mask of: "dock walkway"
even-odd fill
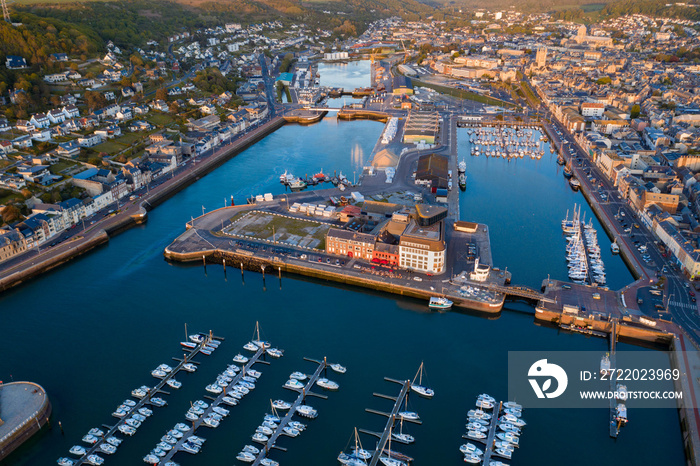
[[[114,435],[122,424],[141,408],[150,403],[151,397],[159,393],[165,393],[162,389],[169,380],[182,369],[183,365],[191,361],[194,356],[199,353],[205,342],[201,342],[195,346],[173,370],[160,380],[158,384],[150,390],[147,396],[138,401],[131,411],[129,415],[123,417],[113,426],[93,445],[87,450],[86,454],[74,461],[74,466],[79,466],[86,463],[88,455],[103,453],[98,447],[106,441],[105,439]],[[214,337],[214,339],[220,340],[220,338]]]
[[[617,329],[617,320],[612,320],[612,331],[610,334],[610,367],[614,372],[610,375],[609,380],[610,387],[608,388],[612,394],[616,391],[614,375],[617,367],[616,362],[616,351]],[[616,405],[617,401],[614,397],[610,397],[610,412],[609,433],[611,438],[617,438],[619,431],[619,427],[615,421],[616,415]]]
[[[209,407],[205,411],[197,420],[193,422],[193,426],[187,431],[182,434],[184,434],[167,454],[161,458],[159,464],[164,464],[172,459],[175,454],[180,451],[182,446],[190,436],[194,435],[197,428],[201,426],[204,418],[213,412],[213,408],[219,405],[224,397],[230,393],[229,389],[235,386],[256,362],[260,362],[259,359],[265,352],[265,348],[261,346],[244,366],[242,370],[238,372],[229,385],[211,402]]]
[[[292,419],[297,409],[304,401],[307,396],[326,397],[323,395],[316,394],[310,391],[319,377],[322,371],[326,369],[328,365],[325,358],[321,361],[317,361],[305,358],[305,360],[318,363],[319,364],[315,372],[310,377],[304,388],[300,390],[286,387],[291,390],[299,392],[299,395],[285,416],[281,420],[277,428],[270,437],[264,448],[260,451],[252,465],[258,466],[274,446],[277,440],[280,435],[284,434],[284,429]]]
[[[388,420],[383,432],[380,437],[375,451],[368,466],[375,466],[378,464],[380,457],[384,451],[384,448],[389,438],[392,429],[401,406],[410,388],[411,382],[408,380],[402,382],[385,377],[385,380],[392,382],[401,384],[402,386],[400,393],[396,399],[392,411],[388,415]],[[366,409],[367,412],[378,414],[386,414],[371,410]],[[368,431],[362,431],[366,433]]]
[[[501,410],[502,406],[502,402],[499,402],[498,406],[499,406],[498,410],[495,410],[492,416],[491,423],[489,427],[489,432],[486,441],[486,447],[484,452],[483,463],[484,466],[489,466],[491,458],[494,453],[493,448],[495,441],[496,430],[498,423],[498,416]]]

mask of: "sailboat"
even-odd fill
[[[392,435],[389,435],[388,440],[388,448],[385,456],[380,456],[379,461],[386,466],[409,466],[406,462],[396,459],[391,456],[391,439]],[[390,434],[393,427],[393,424],[390,428]]]
[[[270,343],[265,341],[262,341],[260,338],[259,322],[256,321],[255,338],[252,342],[254,344],[258,347],[263,347],[266,349],[271,347]]]
[[[403,429],[403,418],[401,418],[400,421],[400,431],[397,435],[397,433],[393,433],[391,434],[393,438],[400,442],[407,444],[413,443],[415,440],[415,438],[409,434],[403,432],[402,427]]]
[[[367,466],[366,460],[371,457],[371,454],[362,448],[359,438],[357,427],[354,431],[355,441],[355,446],[351,454],[341,452],[338,457],[338,461],[342,464],[349,466]]]
[[[431,398],[435,395],[433,390],[422,385],[422,379],[424,368],[424,364],[422,361],[419,369],[410,387],[410,389],[422,396],[427,398]],[[416,385],[416,378],[420,379]]]

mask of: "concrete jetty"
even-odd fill
[[[0,383],[0,462],[48,423],[52,408],[47,394],[43,387],[34,382],[23,382]]]

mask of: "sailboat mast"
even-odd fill
[[[185,340],[183,341],[188,341],[188,340],[187,323],[184,324],[185,328]]]

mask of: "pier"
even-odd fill
[[[155,387],[152,388],[145,397],[138,401],[129,414],[120,419],[116,424],[108,428],[107,432],[94,444],[89,448],[85,454],[74,462],[74,466],[79,466],[86,463],[88,455],[104,453],[98,447],[105,442],[105,439],[114,435],[122,424],[141,408],[149,404],[152,396],[159,393],[168,394],[163,389],[167,381],[180,371],[184,364],[188,363],[201,349],[205,344],[207,339],[196,345],[172,371],[166,374]],[[223,340],[218,337],[213,337],[214,339]]]
[[[287,414],[281,420],[277,428],[273,433],[252,464],[254,466],[258,466],[261,462],[268,454],[270,450],[274,447],[276,442],[280,435],[284,434],[284,429],[292,419],[297,409],[304,401],[307,396],[314,396],[325,399],[328,398],[324,395],[318,394],[311,392],[311,390],[323,371],[328,367],[326,357],[321,361],[317,361],[312,359],[304,358],[304,360],[319,364],[316,370],[310,377],[304,388],[299,390],[293,388],[283,387],[299,393],[299,395],[292,405]]]
[[[610,412],[609,433],[611,438],[617,438],[620,426],[616,421],[616,407],[617,401],[614,397],[610,397]],[[610,334],[610,366],[611,370],[615,371],[617,367],[616,364],[616,356],[617,326],[616,320],[612,320],[612,330]],[[616,390],[614,372],[609,377],[610,392],[614,393]]]
[[[220,394],[216,398],[211,401],[210,405],[197,420],[192,422],[192,427],[187,431],[182,433],[184,434],[173,447],[165,456],[160,459],[160,464],[164,464],[172,459],[172,458],[181,448],[190,436],[194,435],[198,427],[202,426],[203,419],[213,412],[213,408],[218,406],[222,400],[229,392],[229,388],[235,386],[256,362],[263,362],[258,360],[266,351],[264,346],[260,346],[255,353],[235,376],[228,386],[224,388]]]
[[[404,382],[385,377],[384,380],[402,385],[399,395],[395,398],[385,395],[374,393],[374,396],[395,400],[393,408],[390,413],[386,413],[370,409],[364,410],[370,413],[387,416],[388,420],[383,431],[380,435],[374,432],[368,431],[363,429],[359,429],[360,432],[371,435],[379,436],[379,441],[368,466],[376,466],[379,462],[380,457],[384,451],[385,446],[390,436],[399,411],[409,391],[411,383],[408,379]],[[403,420],[407,422],[412,422],[421,425],[421,421],[405,419]]]
[[[488,435],[486,441],[486,447],[484,452],[483,463],[484,466],[489,466],[491,458],[494,453],[493,448],[495,441],[496,430],[498,423],[498,414],[500,413],[502,406],[502,402],[498,402],[498,410],[494,411],[489,428]]]

